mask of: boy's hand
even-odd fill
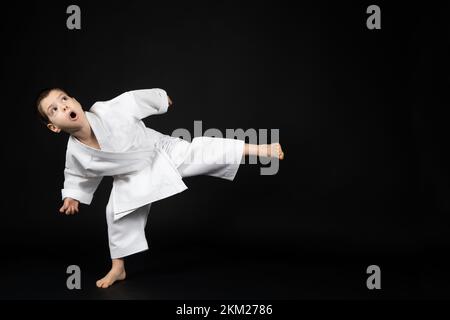
[[[170,97],[168,96],[167,95],[168,101],[168,105],[169,107],[172,106],[173,103]]]
[[[64,213],[67,215],[72,215],[76,213],[78,213],[79,210],[78,209],[79,201],[76,200],[68,197],[64,199],[64,201],[63,206],[58,210],[62,213]]]

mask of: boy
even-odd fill
[[[144,231],[151,203],[176,194],[187,189],[181,178],[196,175],[209,175],[231,180],[235,177],[243,155],[256,155],[284,159],[280,144],[260,145],[245,144],[242,140],[206,137],[197,137],[190,143],[181,139],[162,134],[145,126],[142,119],[148,116],[165,113],[172,104],[171,99],[163,89],[151,89],[128,91],[108,101],[97,102],[87,111],[83,111],[79,102],[64,90],[57,88],[51,88],[42,91],[37,98],[36,105],[39,115],[49,129],[57,134],[63,131],[69,134],[64,175],[65,179],[62,194],[63,204],[59,211],[69,216],[78,212],[79,202],[89,205],[96,190],[103,176],[113,176],[114,182],[106,210],[110,253],[113,266],[106,276],[96,282],[98,287],[107,288],[116,281],[125,279],[126,275],[124,261],[124,257],[149,249]]]

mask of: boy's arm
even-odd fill
[[[135,103],[133,105],[131,111],[134,117],[140,120],[147,117],[151,115],[161,114],[167,112],[168,107],[172,105],[172,101],[165,90],[157,88],[152,89],[145,89],[141,90],[129,91],[129,93],[132,97]]]
[[[63,200],[66,198],[71,198],[77,200],[82,203],[89,205],[91,203],[94,193],[101,181],[103,177],[86,177],[75,174],[69,169],[65,168],[64,175],[65,178],[64,183],[64,187],[61,191]]]

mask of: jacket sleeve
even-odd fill
[[[103,177],[86,177],[78,175],[71,171],[70,169],[66,168],[64,172],[64,176],[65,178],[64,183],[64,187],[61,191],[62,195],[62,199],[69,197],[77,200],[82,203],[89,205],[92,201],[93,195],[100,183]]]
[[[155,115],[160,114],[167,112],[168,106],[169,106],[167,94],[165,90],[157,88],[152,89],[145,89],[141,90],[129,91],[134,103],[131,111],[136,119],[140,120],[147,117],[151,115]]]

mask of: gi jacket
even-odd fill
[[[104,176],[113,176],[112,200],[115,220],[127,215],[139,207],[173,195],[183,191],[187,188],[175,166],[165,151],[160,148],[161,143],[164,139],[165,135],[146,127],[142,119],[151,115],[165,113],[168,107],[168,100],[166,92],[161,89],[147,89],[126,92],[109,101],[95,103],[85,114],[98,141],[101,150],[89,147],[72,136],[68,140],[64,175],[65,179],[62,191],[62,198],[70,197],[86,204],[90,204],[96,189]]]

